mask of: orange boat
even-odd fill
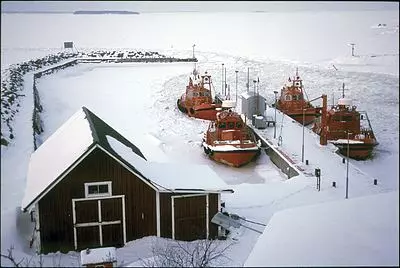
[[[304,125],[310,124],[315,120],[317,113],[316,108],[312,106],[310,102],[305,100],[304,98],[302,81],[298,74],[297,68],[295,77],[288,79],[289,84],[285,85],[281,90],[281,94],[276,104],[276,108],[285,114],[289,116],[301,124],[303,124],[304,119]],[[305,110],[303,114],[303,109]]]
[[[314,132],[320,135],[320,144],[325,145],[329,142],[335,145],[339,148],[339,153],[345,156],[358,160],[364,160],[370,158],[374,147],[379,144],[376,139],[369,120],[367,113],[363,111],[357,111],[356,106],[352,105],[352,100],[344,97],[344,83],[343,86],[343,95],[341,99],[339,99],[337,105],[332,105],[328,112],[327,105],[326,95],[323,95],[323,106],[321,112],[322,114],[319,120],[316,121],[312,128]]]
[[[178,109],[182,112],[187,114],[191,117],[208,120],[215,120],[217,112],[216,108],[221,107],[221,104],[216,104],[213,100],[211,90],[212,83],[211,81],[211,77],[206,71],[204,75],[199,75],[195,68],[193,72],[189,78],[189,83],[186,88],[186,92],[177,100]]]
[[[232,110],[233,102],[229,100],[227,101],[223,101],[222,108],[220,108],[215,121],[210,122],[208,129],[204,136],[202,145],[206,154],[212,159],[216,161],[230,166],[237,167],[243,166],[251,161],[260,154],[260,150],[261,145],[260,141],[257,142],[254,134],[250,128],[246,124],[240,115]]]

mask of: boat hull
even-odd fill
[[[247,164],[256,158],[260,153],[260,149],[248,150],[242,150],[220,151],[216,151],[208,149],[208,152],[205,148],[206,155],[207,153],[212,160],[234,167],[239,167],[243,166]]]
[[[347,156],[347,149],[349,152],[349,157],[356,160],[365,160],[372,157],[372,152],[375,145],[376,144],[369,143],[365,143],[349,144],[349,145],[345,143],[336,143],[332,142],[337,148],[338,146],[339,153],[344,156]]]
[[[303,124],[303,114],[301,110],[295,111],[280,110],[288,116],[297,121],[298,123]],[[315,109],[312,109],[308,111],[304,114],[304,125],[308,125],[314,122],[314,121],[316,117],[316,113]]]
[[[199,105],[195,105],[191,107],[186,107],[181,100],[182,99],[178,99],[177,102],[177,106],[180,111],[186,114],[190,117],[192,117],[200,119],[212,121],[216,120],[216,115],[218,111],[215,109],[221,107],[221,105],[220,104],[208,103],[203,103]]]

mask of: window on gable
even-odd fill
[[[111,186],[111,181],[107,181],[105,182],[101,182],[85,183],[85,197],[87,198],[94,197],[111,196],[112,191]]]

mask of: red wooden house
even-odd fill
[[[122,246],[128,242],[145,236],[157,236],[189,241],[204,238],[215,238],[218,234],[218,227],[211,222],[212,217],[220,210],[221,193],[233,191],[206,165],[179,165],[168,163],[156,163],[147,161],[139,149],[84,106],[68,120],[39,147],[31,156],[28,169],[25,195],[22,201],[22,209],[33,213],[35,224],[34,238],[33,242],[38,252],[45,253],[59,251],[64,252],[94,247]]]

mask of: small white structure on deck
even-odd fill
[[[245,114],[248,119],[252,119],[253,115],[263,115],[266,110],[266,99],[262,96],[255,92],[251,91],[248,91],[241,94],[241,101],[242,113]]]
[[[80,253],[80,257],[81,265],[84,267],[108,267],[106,268],[113,267],[117,267],[116,248],[114,247],[104,247],[102,248],[95,248],[82,250]]]

